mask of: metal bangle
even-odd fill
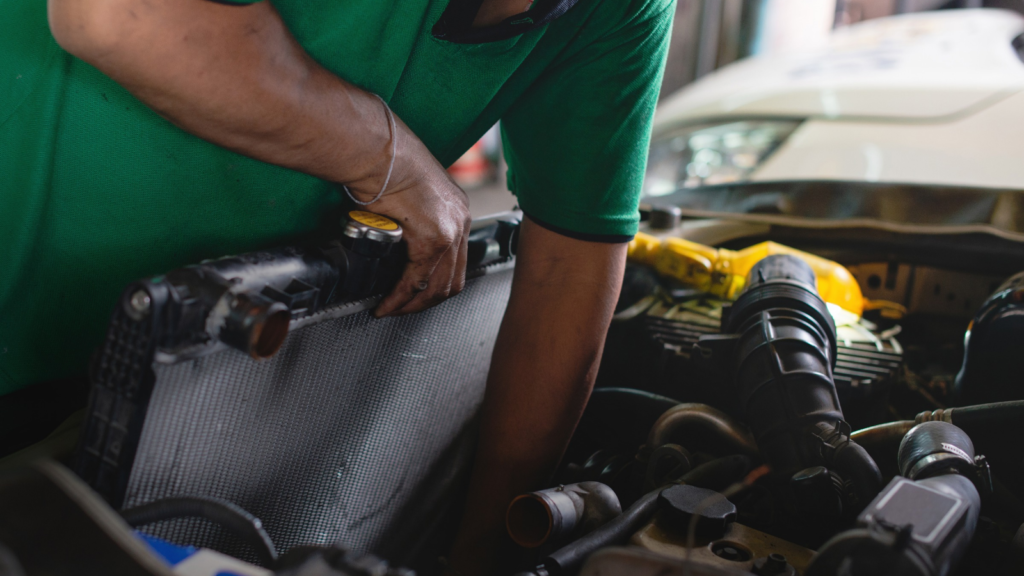
[[[354,197],[349,188],[345,185],[342,186],[349,198],[358,205],[365,206],[372,204],[380,199],[386,190],[391,177],[395,162],[397,147],[397,128],[393,113],[388,105],[381,96],[374,94],[380,101],[384,107],[389,125],[389,134],[391,141],[391,156],[389,166],[382,187],[376,196],[369,201],[361,201]]]

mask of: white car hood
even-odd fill
[[[809,52],[770,55],[751,58],[726,67],[666,99],[659,108],[655,125],[675,125],[700,119],[759,116],[846,118],[934,119],[969,113],[1024,88],[1024,66],[1011,42],[1024,31],[1024,18],[1014,13],[1000,10],[983,9],[928,12],[870,21],[835,31],[823,48]]]

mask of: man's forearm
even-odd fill
[[[374,97],[329,73],[310,58],[294,40],[269,1],[242,7],[201,0],[49,0],[50,29],[65,49],[100,69],[160,114],[190,133],[248,156],[338,182],[357,181],[385,168],[390,135],[381,105]]]
[[[494,352],[481,419],[480,442],[464,520],[452,557],[455,570],[468,576],[487,573],[483,563],[502,539],[505,508],[515,495],[543,486],[555,469],[575,428],[593,386],[606,333],[620,287],[625,261],[625,245],[585,242],[558,235],[526,220],[523,225],[513,289]]]

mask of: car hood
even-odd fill
[[[870,21],[835,31],[821,49],[806,52],[775,54],[750,58],[726,67],[666,99],[658,109],[656,124],[677,124],[705,118],[768,116],[929,120],[969,113],[1024,88],[1024,66],[1014,46],[1014,39],[1024,32],[1024,18],[1012,12],[990,9],[920,13]]]

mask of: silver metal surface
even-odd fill
[[[258,361],[232,349],[223,349],[198,357],[183,356],[175,363],[153,363],[156,381],[124,504],[132,506],[169,496],[198,495],[227,499],[260,518],[280,551],[304,544],[339,543],[402,563],[422,550],[425,539],[442,534],[437,527],[461,500],[473,448],[475,415],[483,394],[492,348],[507,300],[512,274],[506,265],[469,281],[463,293],[422,314],[375,320],[365,306],[342,307],[338,315],[320,314],[313,321],[295,325],[277,356]],[[254,553],[205,520],[187,519],[155,524],[145,530],[173,542],[211,548],[252,559]]]
[[[132,294],[129,303],[130,311],[135,318],[140,318],[148,314],[151,304],[151,296],[144,290],[139,290]]]
[[[344,235],[355,239],[364,238],[375,241],[385,243],[396,243],[401,240],[403,232],[400,226],[393,230],[386,230],[379,228],[349,218],[345,226]]]

